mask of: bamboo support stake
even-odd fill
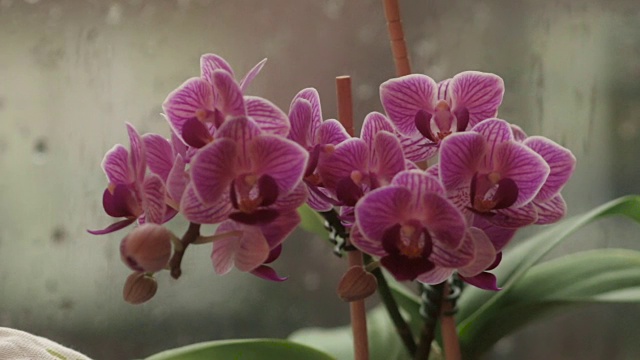
[[[399,7],[398,0],[384,0],[384,8],[387,25],[387,29],[389,36],[395,65],[396,73],[398,77],[411,74],[411,67],[402,24]]]
[[[448,283],[445,283],[444,293],[445,295],[445,300],[443,301],[441,317],[441,332],[445,357],[446,360],[461,360],[461,354],[459,341],[456,329],[455,319],[451,312],[453,309],[453,305],[451,301],[447,301],[446,298],[450,293],[450,288]]]
[[[355,360],[368,360],[369,356],[365,305],[364,300],[350,301],[350,313],[353,335]],[[338,118],[340,122],[352,137],[354,133],[351,82],[350,76],[341,76],[336,78],[336,84],[338,111]],[[363,266],[363,255],[359,250],[348,251],[348,256],[349,268],[356,266]]]

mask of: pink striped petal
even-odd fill
[[[361,139],[357,138],[353,138],[343,142],[336,147],[334,152],[327,156],[321,158],[318,167],[318,171],[323,181],[325,187],[332,190],[335,190],[339,181],[350,176],[353,171],[360,171],[363,175],[368,172],[367,166],[369,155],[366,143]]]
[[[209,205],[203,204],[196,194],[192,185],[188,185],[185,190],[181,199],[180,206],[180,211],[188,221],[203,224],[217,224],[227,219],[229,214],[234,210],[228,197],[229,196],[223,196],[217,201]]]
[[[295,229],[301,222],[300,216],[295,209],[287,212],[283,212],[277,219],[267,224],[260,226],[261,231],[268,244],[270,249],[273,249],[279,246]]]
[[[466,230],[466,222],[461,212],[448,200],[442,196],[434,193],[427,193],[422,196],[421,209],[424,209],[424,213],[418,215],[423,222],[433,237],[435,241],[439,241],[450,247],[456,248],[461,244]]]
[[[172,131],[171,136],[171,144],[175,154],[179,154],[180,155],[184,158],[186,158],[186,155],[188,148],[187,146],[183,141],[175,132],[176,131]]]
[[[251,274],[263,279],[276,282],[280,282],[284,281],[288,279],[288,277],[283,277],[279,276],[275,270],[269,266],[263,265],[258,266],[258,267],[251,271]]]
[[[565,216],[567,210],[567,206],[561,194],[558,194],[551,199],[541,202],[534,200],[533,204],[537,210],[538,218],[535,224],[551,224],[557,222]]]
[[[272,206],[273,208],[282,212],[288,212],[296,209],[302,205],[306,202],[308,196],[308,192],[307,188],[303,182],[299,182],[292,191],[287,194],[283,196],[279,196],[277,200]]]
[[[318,129],[316,137],[316,144],[328,144],[337,145],[351,138],[342,125],[336,119],[330,119],[323,122]]]
[[[302,99],[296,99],[291,105],[289,113],[289,118],[291,126],[290,132],[288,138],[303,146],[306,150],[312,147],[311,124],[312,108],[308,100]]]
[[[416,279],[418,281],[425,284],[430,284],[432,285],[439,284],[447,280],[452,275],[454,270],[452,269],[436,266],[435,268],[429,271],[418,276]]]
[[[240,87],[242,92],[245,92],[246,90],[253,80],[260,72],[268,59],[265,58],[255,65],[245,76],[240,82]]]
[[[408,170],[399,173],[393,178],[392,185],[396,185],[406,187],[411,191],[415,198],[421,198],[428,193],[434,193],[444,195],[444,189],[438,179],[428,174],[421,170]]]
[[[151,174],[145,177],[143,185],[143,193],[144,191],[143,203],[146,221],[158,224],[162,224],[165,217],[165,207],[166,209],[165,198],[166,190],[162,180],[157,174]]]
[[[251,161],[249,151],[251,141],[261,133],[257,124],[253,121],[243,116],[227,120],[216,133],[216,139],[225,138],[234,140],[237,147],[236,152],[237,156],[236,160],[238,168],[235,170],[239,172],[244,171],[249,171]]]
[[[238,150],[234,141],[222,138],[215,141],[206,146],[199,151],[192,161],[191,172],[191,176],[195,191],[201,201],[206,204],[211,204],[219,200],[221,196],[229,192],[229,187],[236,174],[236,170],[235,163]]]
[[[415,162],[419,162],[431,159],[432,157],[436,155],[438,148],[433,142],[421,135],[414,137],[405,136],[399,133],[395,135],[400,139],[403,150],[406,159]]]
[[[433,114],[435,104],[437,100],[437,86],[434,80],[426,75],[412,74],[384,82],[380,87],[380,94],[382,105],[390,119],[401,133],[405,135],[417,135],[419,133],[415,125],[415,116],[419,110],[425,110],[428,114]]]
[[[356,219],[357,225],[363,236],[370,240],[381,243],[385,232],[391,227],[401,223],[406,220],[410,220],[413,210],[410,206],[411,199],[413,195],[408,189],[397,186],[388,186],[386,187],[377,189],[369,193],[359,201],[355,209]]]
[[[437,99],[440,100],[444,100],[448,103],[450,104],[451,86],[450,88],[451,82],[451,78],[440,81],[437,85],[438,89]]]
[[[496,251],[488,236],[481,230],[473,227],[472,227],[468,229],[465,241],[469,240],[473,246],[473,260],[467,265],[458,269],[460,274],[466,277],[472,277],[479,274],[490,267],[494,262],[496,258]]]
[[[502,289],[497,286],[497,278],[492,274],[487,272],[483,272],[473,277],[468,277],[460,276],[462,280],[472,285],[481,289],[493,291],[499,291]]]
[[[245,103],[243,98],[243,94],[238,84],[229,72],[222,70],[217,70],[213,72],[213,84],[216,91],[216,108],[221,111],[225,118],[240,116],[246,115]]]
[[[468,265],[473,259],[473,245],[470,240],[464,241],[461,244],[458,248],[452,248],[444,245],[437,241],[433,243],[432,252],[428,259],[431,261],[437,266],[454,269]]]
[[[165,181],[166,181],[173,166],[174,158],[173,148],[170,142],[162,136],[157,134],[146,134],[142,136],[147,152],[147,164],[151,172],[152,172],[158,175]]]
[[[290,124],[287,115],[274,104],[267,100],[259,97],[249,96],[245,96],[244,98],[246,106],[247,116],[254,120],[261,130],[266,133],[286,137],[290,130]]]
[[[488,119],[479,124],[472,129],[472,131],[482,134],[486,141],[487,155],[484,159],[483,166],[483,170],[489,171],[494,169],[495,151],[498,146],[503,143],[514,140],[510,125],[506,121],[498,119]]]
[[[516,209],[512,207],[504,209],[496,210],[494,215],[487,217],[488,221],[497,226],[505,228],[518,228],[530,225],[537,221],[538,217],[536,209],[533,203],[528,203]]]
[[[293,141],[272,135],[260,135],[251,141],[249,152],[254,165],[255,174],[259,176],[266,174],[270,176],[276,181],[278,188],[280,194],[287,194],[294,189],[301,180],[305,170],[308,157],[307,151]]]
[[[129,166],[129,153],[123,145],[118,144],[106,153],[102,161],[101,166],[105,173],[109,183],[116,185],[119,184],[129,184],[134,181],[133,174]]]
[[[504,91],[504,81],[498,76],[494,74],[471,71],[466,71],[454,76],[450,84],[450,90],[452,106],[452,110],[455,114],[463,108],[468,111],[469,121],[468,129],[482,121],[496,116],[498,108],[502,102]]]
[[[382,257],[388,255],[384,249],[380,240],[372,240],[364,236],[361,232],[357,224],[353,224],[355,225],[350,229],[350,242],[356,247],[363,252],[373,256]]]
[[[382,131],[386,131],[393,134],[395,130],[392,123],[382,114],[377,112],[370,112],[365,118],[362,126],[361,137],[370,147],[370,151],[372,148],[376,134]]]
[[[473,227],[476,227],[483,231],[489,238],[497,252],[501,251],[511,240],[514,236],[517,230],[518,229],[512,228],[504,228],[496,226],[491,223],[484,218],[477,216],[475,216],[473,220]]]
[[[313,140],[316,136],[316,131],[320,126],[323,120],[321,106],[320,98],[318,93],[315,88],[306,88],[297,93],[292,100],[292,105],[297,99],[302,99],[306,100],[310,103],[311,107],[311,123],[310,127],[311,133],[311,137]]]
[[[333,206],[332,203],[327,200],[330,196],[326,190],[322,188],[315,188],[313,191],[310,187],[314,185],[309,185],[309,195],[307,199],[307,204],[314,210],[319,212],[332,210]],[[317,193],[318,192],[322,193],[322,195]]]
[[[536,196],[536,201],[545,201],[552,198],[561,191],[561,190],[568,181],[575,170],[576,163],[576,159],[571,151],[546,138],[539,136],[534,136],[525,140],[524,144],[530,148],[542,157],[550,167],[550,172],[545,183]]]
[[[389,184],[395,175],[401,171],[405,170],[405,164],[404,157],[399,140],[391,133],[385,131],[377,134],[374,141],[373,153],[370,153],[370,171],[374,173],[381,185]]]
[[[511,129],[514,136],[514,138],[517,142],[521,142],[525,141],[528,137],[528,136],[524,131],[523,129],[516,125],[512,124],[510,124]]]
[[[126,122],[126,125],[130,143],[130,152],[129,152],[131,168],[132,168],[136,181],[142,182],[146,171],[146,150],[143,142],[141,137],[132,124]]]
[[[214,110],[214,101],[212,88],[210,84],[200,78],[190,78],[167,96],[162,106],[164,112],[171,127],[176,134],[182,137],[183,126],[186,121],[193,118],[197,118],[200,120],[206,120],[208,113]]]
[[[170,171],[166,181],[167,192],[169,196],[176,204],[180,204],[182,197],[188,183],[189,178],[185,170],[186,165],[181,155],[177,155],[173,165]]]
[[[200,61],[201,77],[206,80],[211,84],[215,83],[213,79],[214,78],[213,73],[217,70],[221,70],[225,71],[233,76],[234,74],[232,69],[226,60],[219,56],[214,54],[205,54],[201,56]]]
[[[457,133],[447,136],[442,142],[440,148],[440,156],[439,167],[440,177],[445,188],[450,191],[466,185],[470,184],[472,178],[477,171],[486,151],[486,142],[483,136],[479,134],[470,132],[464,133]]]
[[[527,147],[518,143],[512,142],[505,142],[496,147],[494,165],[494,169],[500,174],[502,178],[508,178],[514,181],[518,188],[518,197],[512,207],[519,207],[533,200],[541,189],[550,173],[550,168],[542,157]]]
[[[125,219],[112,224],[103,229],[99,230],[87,230],[87,232],[93,235],[103,235],[111,233],[124,228],[136,221],[136,220],[137,219],[134,218],[130,219]]]
[[[217,235],[232,231],[240,231],[239,235],[232,235],[215,241],[213,245],[213,251],[211,257],[214,269],[219,274],[224,274],[229,272],[234,264],[239,271],[247,272],[252,270],[263,264],[268,257],[269,253],[269,245],[258,227],[242,225],[229,220],[221,224],[216,231]]]

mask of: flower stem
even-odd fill
[[[411,73],[410,62],[403,30],[399,7],[398,0],[384,0],[384,8],[387,25],[387,31],[389,35],[396,71],[396,76],[400,77]]]
[[[200,224],[195,223],[191,222],[188,228],[180,240],[181,248],[177,246],[175,247],[173,255],[169,262],[170,272],[171,276],[175,279],[178,279],[181,275],[182,271],[181,266],[182,259],[187,248],[191,244],[197,240],[200,234]]]
[[[423,327],[421,332],[419,344],[414,359],[417,360],[428,360],[431,349],[431,344],[435,336],[435,329],[438,318],[441,312],[445,282],[439,284],[430,286],[430,285],[421,284],[421,293],[422,303],[420,311],[424,319]]]
[[[378,285],[378,294],[388,313],[396,329],[396,330],[409,354],[413,357],[415,355],[417,348],[413,334],[410,327],[400,313],[398,305],[389,287],[385,277],[380,267],[377,267],[370,272],[376,277]],[[371,260],[369,256],[367,262]]]

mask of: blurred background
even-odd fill
[[[300,229],[288,240],[276,268],[291,279],[279,285],[236,272],[219,278],[210,267],[210,246],[194,247],[187,252],[181,280],[176,281],[161,273],[157,297],[145,305],[133,306],[122,301],[122,286],[129,270],[119,260],[118,243],[127,230],[103,237],[90,236],[84,229],[105,227],[112,220],[102,212],[101,195],[107,182],[99,166],[104,153],[116,143],[127,143],[124,121],[132,122],[140,132],[170,133],[160,113],[166,95],[188,78],[199,74],[199,56],[210,51],[226,58],[240,76],[266,56],[269,61],[248,92],[268,98],[287,112],[291,98],[302,88],[315,87],[320,91],[325,118],[336,117],[334,77],[347,74],[352,76],[356,118],[360,122],[369,111],[381,111],[377,86],[394,75],[381,1],[137,0],[122,1],[0,0],[0,326],[13,327],[45,336],[79,350],[96,359],[127,359],[146,356],[164,349],[200,341],[238,337],[285,337],[299,327],[341,325],[348,322],[348,307],[335,296],[335,287],[346,263],[332,255],[329,243]],[[615,197],[640,191],[640,6],[637,0],[542,1],[476,0],[453,1],[400,1],[414,71],[441,80],[470,69],[497,73],[504,78],[507,90],[499,116],[519,125],[531,135],[542,134],[571,149],[578,159],[578,169],[564,193],[572,214],[580,213]],[[501,341],[486,359],[637,359],[640,352],[640,308],[630,305],[589,306],[536,323]],[[637,225],[614,219],[597,223],[575,235],[551,256],[596,247],[640,247]],[[169,226],[180,234],[187,224],[176,220]],[[521,237],[539,230],[525,229]]]

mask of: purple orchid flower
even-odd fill
[[[165,218],[166,211],[164,183],[159,175],[146,173],[147,165],[145,144],[133,126],[127,122],[127,127],[130,143],[130,152],[123,146],[119,144],[106,153],[102,163],[102,167],[109,181],[109,185],[103,194],[103,206],[106,213],[113,217],[126,219],[117,222],[102,230],[89,230],[90,234],[98,235],[110,233],[123,228],[136,221],[160,224],[169,220]]]
[[[224,59],[214,54],[206,54],[201,57],[201,76],[189,79],[169,95],[162,105],[168,121],[175,133],[179,135],[185,143],[195,148],[200,148],[212,141],[216,131],[227,118],[244,115],[249,117],[259,125],[261,129],[268,133],[284,136],[288,134],[290,126],[286,115],[277,106],[265,99],[253,96],[243,96],[244,92],[250,83],[260,71],[264,65],[266,59],[257,64],[240,82],[235,81],[232,69]]]
[[[324,188],[322,181],[317,169],[320,158],[333,151],[337,145],[350,138],[343,126],[336,119],[329,119],[323,122],[320,99],[317,90],[313,88],[308,88],[300,91],[293,99],[290,107],[289,116],[291,128],[288,138],[296,142],[308,151],[309,159],[303,179],[309,190],[308,205],[316,211],[329,211],[335,202]]]
[[[280,215],[280,211],[272,206],[279,198],[291,193],[302,179],[308,158],[308,153],[295,142],[270,134],[263,134],[256,123],[243,115],[225,122],[217,132],[216,140],[201,149],[192,160],[190,171],[191,175],[193,194],[203,209],[210,205],[215,207],[229,203],[233,206],[228,214],[230,219],[249,225],[264,224],[273,221]],[[191,204],[186,208],[196,208],[199,206]],[[183,198],[194,198],[188,196],[190,189]]]
[[[397,174],[390,185],[374,190],[363,197],[355,207],[357,229],[352,237],[353,244],[364,252],[380,257],[380,263],[393,274],[398,281],[413,280],[439,267],[452,268],[460,268],[469,264],[473,259],[473,253],[457,251],[465,242],[465,237],[468,233],[466,223],[462,214],[445,195],[445,191],[438,180],[418,170],[407,170]]]
[[[283,241],[297,226],[302,220],[295,210],[306,201],[307,191],[305,185],[299,184],[294,190],[274,203],[273,208],[281,214],[274,220],[265,224],[250,225],[232,220],[226,220],[217,228],[215,236],[220,238],[214,241],[213,250],[211,257],[215,272],[222,275],[228,273],[234,266],[241,271],[249,272],[261,278],[273,281],[284,281],[287,277],[280,277],[268,264],[276,260],[280,255]]]
[[[546,162],[550,168],[550,174],[541,189],[532,202],[537,212],[538,218],[535,224],[550,224],[559,221],[566,213],[566,204],[560,192],[575,171],[576,159],[569,149],[563,147],[549,139],[541,136],[536,136],[528,137],[522,129],[515,125],[511,125],[515,140],[530,148],[541,156]]]
[[[342,205],[352,207],[367,192],[389,184],[396,174],[405,169],[405,160],[400,142],[393,133],[393,126],[385,116],[376,112],[372,112],[365,117],[361,133],[361,138],[352,138],[345,141],[336,146],[334,151],[323,158],[318,167],[318,172],[325,187],[333,193]]]
[[[502,101],[504,90],[504,84],[501,78],[494,74],[471,71],[465,71],[437,84],[433,79],[425,75],[413,74],[389,80],[380,85],[380,97],[385,111],[400,133],[408,138],[403,140],[403,144],[413,151],[404,151],[410,154],[421,148],[429,148],[411,156],[413,161],[425,160],[435,154],[440,141],[450,134],[465,131],[482,121],[497,115],[497,110]],[[425,144],[424,139],[429,140]],[[424,159],[418,159],[422,155]]]
[[[510,126],[506,121],[498,119],[488,119],[476,125],[469,132],[453,134],[447,137],[442,143],[438,171],[449,198],[472,219],[477,217],[497,227],[514,229],[534,223],[538,220],[537,211],[532,202],[540,192],[550,173],[550,167],[543,158],[527,146],[516,142]],[[470,223],[487,231],[474,219]],[[498,244],[495,250],[499,250],[504,244]]]

